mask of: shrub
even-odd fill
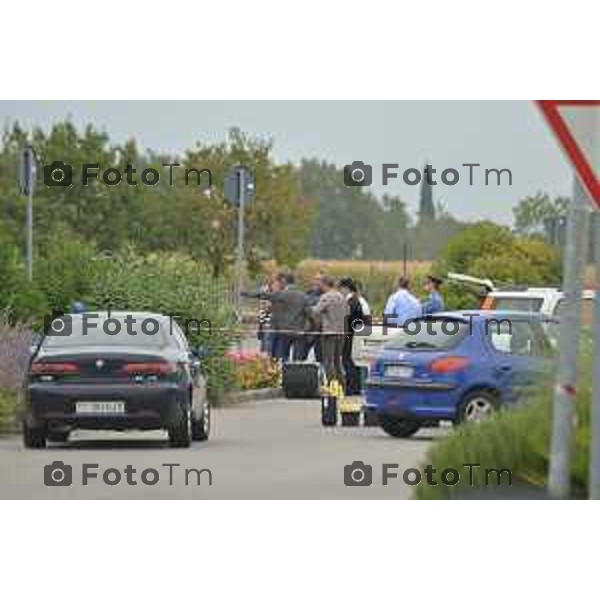
[[[90,284],[94,279],[94,270],[101,268],[102,255],[98,255],[95,245],[80,238],[67,231],[59,230],[48,237],[44,242],[41,254],[35,265],[34,274],[36,282],[44,293],[51,311],[68,311],[72,302],[84,297],[89,291]]]
[[[249,350],[231,350],[226,353],[225,359],[229,361],[234,367],[235,379],[235,388],[242,390],[259,389],[266,388],[279,387],[281,382],[281,371],[279,362],[273,359],[266,354],[259,351]]]
[[[4,310],[4,317],[11,322],[38,320],[41,325],[41,316],[47,312],[47,303],[44,293],[35,282],[30,282],[27,277],[25,265],[22,254],[10,236],[0,229],[0,310]]]
[[[132,249],[100,262],[101,267],[94,271],[94,277],[83,299],[91,310],[116,310],[151,311],[173,316],[181,325],[193,347],[201,346],[206,354],[201,364],[208,377],[209,393],[214,401],[233,384],[233,372],[230,364],[222,359],[234,339],[231,329],[234,315],[231,306],[223,299],[219,302],[214,293],[215,283],[208,269],[200,263],[185,255],[173,253],[157,253],[139,257]],[[193,320],[200,321],[205,319],[211,322],[211,328],[194,326]]]
[[[32,340],[32,331],[24,325],[13,326],[9,324],[5,314],[0,320],[0,432],[13,426],[18,412],[21,386],[26,372]]]
[[[489,278],[497,284],[506,285],[525,284],[535,286],[556,285],[560,282],[561,270],[560,257],[558,251],[544,242],[541,238],[516,236],[507,228],[487,222],[481,222],[467,227],[450,241],[443,253],[433,267],[434,272],[443,277],[451,271],[484,278]],[[452,308],[471,308],[479,302],[474,296],[473,291],[462,285],[449,283],[444,290],[447,305]]]
[[[0,433],[5,433],[12,430],[15,427],[18,414],[19,404],[19,398],[18,393],[0,389]]]

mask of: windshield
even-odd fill
[[[448,318],[428,318],[416,320],[392,334],[390,339],[383,348],[394,350],[442,350],[454,347],[467,335],[470,327],[469,323],[461,320]]]
[[[540,312],[544,300],[540,298],[524,297],[494,297],[494,309],[502,311],[535,312]]]
[[[42,346],[46,348],[84,346],[134,346],[160,348],[167,346],[170,338],[169,325],[150,317],[143,318],[132,315],[106,317],[90,313],[86,316],[76,316],[66,315],[54,320],[46,333]]]

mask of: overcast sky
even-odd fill
[[[484,217],[508,224],[512,221],[512,207],[522,198],[539,190],[555,195],[569,195],[572,183],[572,173],[536,107],[531,102],[419,101],[192,101],[181,102],[163,101],[0,101],[0,121],[3,125],[16,119],[27,127],[40,126],[46,129],[55,121],[69,117],[80,127],[90,122],[107,132],[115,142],[134,136],[141,147],[169,153],[179,153],[198,142],[223,140],[229,128],[236,126],[249,133],[273,138],[275,160],[297,162],[304,157],[315,157],[342,165],[358,160],[373,164],[373,187],[379,193],[386,191],[399,194],[413,211],[418,202],[418,186],[407,186],[401,179],[392,181],[385,189],[381,184],[381,163],[398,163],[400,176],[405,169],[422,167],[427,159],[437,171],[437,181],[443,169],[456,168],[461,179],[455,186],[437,185],[434,189],[434,200],[443,202],[452,213],[461,218],[476,219]],[[493,176],[490,185],[484,186],[484,168],[512,170],[512,187],[505,176],[503,185],[497,186]],[[474,185],[469,185],[468,170],[462,163],[481,163],[480,171],[474,171]]]

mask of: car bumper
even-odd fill
[[[435,420],[452,420],[456,418],[457,408],[461,395],[461,389],[457,384],[442,382],[406,380],[392,380],[381,378],[370,378],[366,384],[366,395],[365,410],[379,414],[380,418],[386,415],[422,421]]]
[[[80,429],[126,429],[130,428],[147,429],[166,428],[176,423],[182,416],[189,396],[187,390],[174,383],[162,383],[145,385],[85,384],[73,384],[58,386],[42,384],[32,384],[28,387],[26,420],[33,426],[45,425],[49,427],[68,427]],[[77,414],[76,403],[80,401],[92,402],[121,401],[125,406],[125,412],[121,414]]]

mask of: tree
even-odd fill
[[[402,255],[402,247],[407,238],[407,231],[409,220],[404,202],[398,197],[386,195],[379,200],[363,186],[348,186],[344,184],[343,170],[332,164],[313,159],[302,161],[298,172],[302,196],[307,198],[314,206],[315,213],[309,250],[309,256],[327,259],[359,258],[370,259],[399,259]]]
[[[435,207],[433,199],[433,193],[432,186],[429,182],[428,177],[426,174],[422,178],[420,189],[420,197],[418,217],[418,224],[424,224],[429,223],[435,220]],[[431,167],[431,165],[426,165],[426,167]],[[427,171],[425,168],[425,174]]]
[[[35,197],[34,220],[34,242],[36,254],[43,255],[50,241],[50,233],[61,229],[76,236],[84,242],[93,242],[99,252],[116,252],[132,243],[143,251],[181,251],[210,264],[216,276],[223,274],[233,260],[236,220],[236,209],[223,198],[222,185],[225,172],[236,164],[245,164],[254,172],[257,182],[257,198],[247,205],[247,250],[254,263],[267,256],[292,265],[305,255],[311,226],[312,206],[300,193],[297,174],[291,165],[276,165],[273,158],[271,141],[251,137],[234,128],[223,143],[200,144],[182,156],[169,156],[139,151],[135,139],[121,144],[111,143],[108,134],[89,125],[81,132],[69,120],[55,123],[47,133],[39,128],[27,135],[17,123],[5,129],[0,150],[0,213],[4,218],[7,230],[20,246],[24,241],[25,201],[18,191],[17,166],[21,149],[28,143],[33,144],[44,166],[58,160],[73,167],[72,186],[45,186],[40,175]],[[83,164],[98,164],[98,175],[83,186],[81,174]],[[120,184],[108,185],[100,179],[109,167],[123,174]],[[145,185],[141,180],[142,170],[151,168],[157,170],[161,179],[154,185]],[[198,186],[193,173],[186,177],[186,169],[209,169],[212,173],[212,187],[203,175]],[[134,185],[127,183],[125,172],[127,165],[135,167]],[[165,164],[181,164],[172,170],[173,181]]]
[[[533,196],[529,196],[520,201],[513,210],[516,232],[524,235],[543,234],[550,243],[562,243],[564,232],[564,220],[566,216],[570,198],[558,197],[551,199],[547,193],[538,192]]]
[[[527,284],[532,285],[557,285],[561,275],[561,263],[558,251],[539,237],[520,237],[511,232],[509,228],[489,222],[481,222],[466,227],[450,241],[432,270],[442,276],[452,271],[490,279],[498,284],[509,285]],[[446,289],[449,305],[457,308],[473,306],[473,299],[464,287],[448,285]]]

